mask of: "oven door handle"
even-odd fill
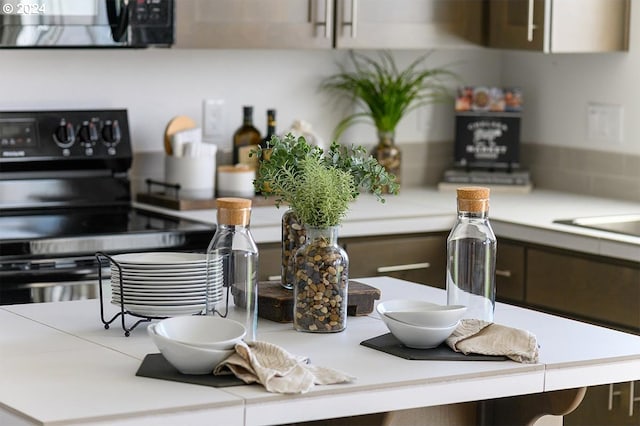
[[[107,15],[109,23],[111,29],[112,37],[115,42],[121,42],[127,30],[129,23],[129,14],[130,4],[128,0],[105,0],[106,2]]]
[[[26,290],[30,290],[31,300],[34,303],[63,301],[99,298],[98,279],[92,279],[73,281],[45,281],[26,283],[20,285],[19,287]],[[109,281],[103,279],[103,286],[108,284]]]

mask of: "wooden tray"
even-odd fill
[[[136,201],[160,207],[176,210],[190,210],[211,209],[215,209],[216,205],[216,199],[187,199],[159,192],[153,192],[151,193],[138,193],[136,196]],[[275,205],[275,197],[256,196],[251,198],[252,200],[252,207],[269,206]]]
[[[286,323],[293,322],[293,291],[285,289],[281,286],[280,281],[265,281],[259,283],[258,296],[258,315],[262,318],[282,323]],[[372,312],[374,307],[374,301],[380,299],[381,293],[379,289],[370,286],[359,282],[350,280],[348,287],[348,303],[347,314],[350,316],[366,315]],[[238,304],[244,305],[244,293],[236,293],[234,297],[238,298]]]

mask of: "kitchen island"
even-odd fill
[[[309,356],[312,363],[341,370],[358,378],[352,383],[317,387],[303,395],[270,394],[257,385],[216,388],[138,377],[134,375],[146,353],[157,353],[142,323],[127,338],[116,322],[108,331],[101,326],[99,300],[1,306],[0,314],[0,425],[59,425],[68,424],[101,425],[188,424],[251,425],[279,424],[454,404],[510,397],[544,395],[595,385],[640,379],[640,337],[501,303],[496,306],[496,322],[530,331],[537,336],[540,347],[540,361],[536,364],[521,364],[511,361],[411,361],[361,346],[361,341],[386,333],[386,328],[375,312],[366,316],[348,318],[346,331],[333,334],[307,334],[294,331],[291,325],[260,320],[259,339],[278,344],[292,353]],[[445,303],[445,294],[442,290],[385,277],[358,280],[381,289],[382,301],[399,297],[419,298],[438,303]],[[111,315],[117,311],[115,306],[104,304]]]

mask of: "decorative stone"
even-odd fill
[[[344,330],[346,326],[347,308],[348,264],[348,257],[346,253],[337,243],[337,227],[329,228],[306,228],[306,243],[296,253],[293,260],[294,271],[291,276],[295,277],[294,290],[294,328],[299,331],[316,332],[336,332]]]

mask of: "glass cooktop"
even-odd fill
[[[9,213],[5,212],[0,213],[0,257],[28,254],[93,253],[104,250],[114,250],[121,251],[125,249],[137,250],[158,247],[183,246],[189,241],[198,245],[201,250],[205,250],[215,231],[215,226],[179,218],[167,216],[129,206],[116,206],[112,207],[34,210]]]

